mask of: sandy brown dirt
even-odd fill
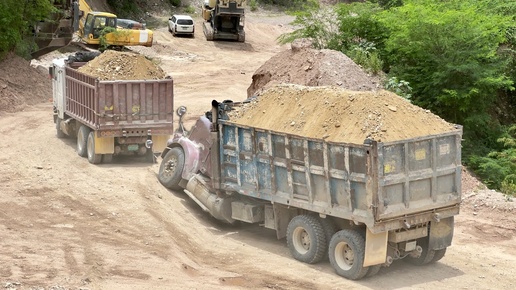
[[[247,91],[248,97],[260,95],[263,90],[282,83],[296,84],[310,86],[336,86],[355,91],[367,91],[376,90],[381,88],[381,82],[379,77],[368,74],[361,67],[355,63],[347,56],[340,52],[326,49],[320,50],[313,49],[309,40],[303,39],[292,42],[291,49],[285,50],[277,54],[262,65],[253,75],[252,82]]]
[[[52,91],[50,79],[48,77],[48,71],[44,75],[42,72],[35,70],[29,66],[29,62],[17,56],[10,54],[2,61],[0,61],[0,114],[3,112],[13,112],[21,110],[30,105],[37,104],[52,98]]]
[[[351,91],[336,87],[311,87],[295,85],[282,85],[266,90],[257,98],[232,113],[231,121],[243,125],[254,126],[259,128],[336,142],[362,144],[365,139],[387,142],[443,133],[455,130],[455,126],[447,122],[428,111],[414,105],[396,94],[384,90],[376,91]]]
[[[0,117],[0,194],[0,286],[9,289],[303,289],[514,289],[516,285],[514,270],[516,263],[514,202],[506,202],[498,193],[487,191],[465,192],[463,210],[456,220],[455,239],[446,256],[438,263],[424,267],[415,267],[401,261],[381,270],[377,276],[361,281],[349,281],[336,275],[328,263],[312,265],[304,264],[291,258],[284,240],[277,241],[273,231],[250,225],[228,226],[214,221],[183,193],[166,190],[157,180],[158,164],[151,165],[135,158],[118,158],[112,164],[92,165],[76,154],[74,139],[56,139],[51,104],[41,103],[16,113],[3,113]],[[210,108],[211,99],[244,101],[253,72],[276,53],[286,48],[275,45],[275,37],[287,29],[275,23],[284,23],[284,18],[261,17],[251,14],[246,19],[247,43],[207,42],[197,31],[195,38],[174,38],[163,28],[155,33],[160,45],[144,51],[160,58],[165,72],[174,76],[176,105],[187,105],[189,122]],[[476,183],[470,179],[467,184],[476,191]]]
[[[137,80],[160,79],[164,78],[165,74],[161,67],[154,63],[143,55],[135,53],[114,51],[115,50],[107,50],[78,69],[81,72],[96,77],[101,80]]]

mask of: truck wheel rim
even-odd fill
[[[351,269],[354,263],[354,254],[353,250],[347,243],[343,242],[341,242],[336,246],[335,251],[335,260],[337,264],[341,269],[346,270],[346,271]]]
[[[164,171],[165,175],[170,176],[172,176],[176,170],[177,166],[177,158],[173,157],[166,162],[165,170]]]
[[[301,227],[299,227],[294,230],[293,235],[293,243],[295,250],[301,254],[305,254],[309,251],[311,243],[310,237],[306,230]]]

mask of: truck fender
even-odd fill
[[[191,179],[199,170],[200,161],[199,163],[200,148],[193,141],[185,137],[181,137],[177,139],[176,138],[175,142],[169,143],[161,155],[162,158],[167,154],[169,150],[176,147],[180,147],[183,151],[185,156],[185,160],[184,167],[182,173],[182,178],[186,180]]]

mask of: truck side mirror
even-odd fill
[[[54,67],[52,66],[48,68],[49,72],[49,78],[53,79],[54,77]]]
[[[185,113],[186,115],[187,109],[185,106],[180,106],[176,111],[176,114],[180,117],[182,117]]]

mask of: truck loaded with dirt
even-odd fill
[[[327,257],[337,274],[352,280],[375,275],[382,266],[389,266],[394,260],[405,259],[418,266],[441,260],[452,241],[455,215],[459,213],[461,198],[461,147],[462,127],[448,123],[388,91],[364,92],[350,91],[335,87],[307,87],[296,85],[285,85],[271,88],[251,100],[237,105],[230,101],[212,103],[212,111],[200,117],[190,131],[179,132],[170,141],[162,155],[159,177],[160,182],[168,188],[181,189],[203,209],[217,219],[229,223],[237,221],[260,224],[276,231],[278,238],[286,238],[289,250],[295,259],[311,264],[316,263]],[[182,108],[177,112],[182,117],[186,110]]]
[[[77,152],[80,156],[87,157],[90,163],[97,164],[102,162],[111,163],[114,155],[127,154],[147,155],[150,161],[154,161],[154,153],[160,153],[165,147],[167,138],[172,132],[173,96],[173,81],[170,76],[166,77],[163,71],[142,55],[108,50],[101,54],[94,54],[92,60],[85,63],[83,58],[93,53],[78,53],[74,56],[54,60],[49,70],[53,87],[54,120],[58,139],[67,136],[77,137]]]

